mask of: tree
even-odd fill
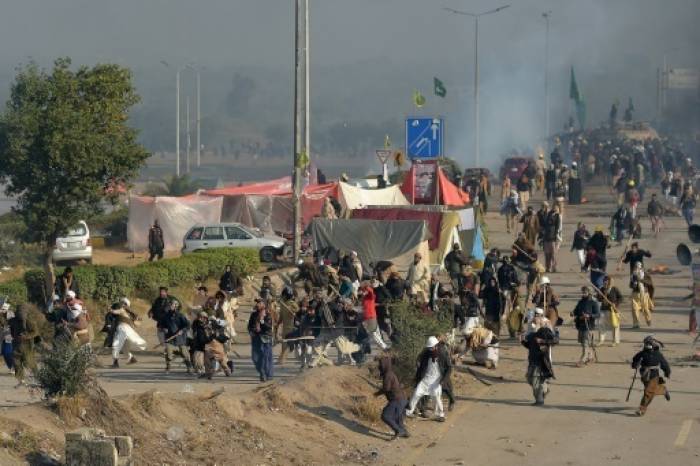
[[[244,117],[249,110],[250,106],[250,101],[256,88],[255,81],[249,77],[236,73],[233,78],[232,84],[232,88],[227,95],[226,100],[226,110],[229,116],[234,117]]]
[[[203,186],[200,180],[192,180],[188,174],[184,174],[178,177],[174,175],[164,179],[162,183],[150,183],[144,191],[143,194],[149,196],[182,196],[194,193]]]
[[[137,141],[137,132],[127,124],[130,108],[140,100],[134,89],[130,70],[113,64],[101,64],[72,71],[70,58],[62,58],[55,61],[53,68],[49,73],[32,63],[19,68],[4,112],[0,117],[0,181],[6,184],[4,193],[17,199],[16,211],[27,225],[28,240],[43,245],[47,295],[52,295],[54,279],[52,252],[56,239],[79,221],[101,210],[100,205],[106,194],[105,188],[116,182],[126,182],[138,173],[149,154]]]

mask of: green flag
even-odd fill
[[[310,162],[310,158],[307,152],[306,148],[303,148],[300,154],[297,155],[296,165],[296,169],[297,168],[303,169],[308,166]]]
[[[434,77],[434,92],[436,96],[443,98],[445,98],[447,92],[446,88],[441,80],[436,77]]]
[[[413,94],[413,98],[414,104],[417,108],[421,108],[425,105],[426,101],[426,99],[418,90],[414,90]]]
[[[582,100],[582,96],[579,90],[577,83],[573,66],[571,68],[570,87],[569,94],[571,99],[576,103],[581,102]]]

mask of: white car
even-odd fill
[[[284,238],[274,235],[266,235],[257,230],[238,223],[217,223],[219,224],[197,225],[193,226],[184,237],[182,252],[186,253],[213,248],[232,247],[254,248],[260,250],[260,261],[265,262],[272,262],[279,256],[284,256],[287,252],[287,242]]]
[[[65,236],[56,239],[55,247],[53,253],[53,261],[55,262],[84,260],[91,264],[92,260],[92,248],[89,229],[85,221],[80,221],[75,227],[69,230]]]

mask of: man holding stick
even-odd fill
[[[643,416],[652,400],[657,395],[664,395],[667,400],[670,401],[670,394],[667,388],[664,380],[660,375],[661,369],[667,379],[671,374],[670,366],[659,349],[664,345],[655,339],[651,334],[643,340],[643,350],[639,352],[633,357],[632,364],[632,368],[639,369],[644,387],[644,393],[638,410],[636,415]]]

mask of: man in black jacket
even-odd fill
[[[520,282],[515,268],[512,264],[510,257],[503,257],[503,262],[497,273],[498,283],[503,296],[503,317],[509,324],[509,334],[514,337],[518,330],[511,322],[511,313],[515,311],[518,306],[518,302],[519,298],[518,293]]]
[[[469,262],[462,252],[458,243],[454,243],[452,251],[445,256],[444,263],[446,269],[450,276],[452,282],[453,290],[459,290],[461,286],[459,286],[462,267],[467,265]]]
[[[410,436],[404,424],[405,410],[408,403],[405,397],[403,389],[398,379],[393,370],[390,356],[384,356],[379,359],[378,365],[379,367],[379,372],[382,378],[382,386],[374,395],[376,396],[385,395],[387,399],[387,404],[382,411],[381,418],[395,433],[391,439],[392,441],[398,437],[407,438]]]
[[[572,313],[578,333],[578,341],[581,345],[582,351],[577,367],[582,367],[595,359],[595,352],[593,348],[594,342],[594,331],[596,327],[596,321],[600,315],[600,305],[593,297],[588,286],[581,287],[582,296]]]
[[[159,292],[159,296],[154,301],[148,313],[148,316],[153,319],[156,323],[157,336],[159,344],[164,344],[165,340],[165,334],[164,329],[158,324],[164,316],[166,314],[171,302],[175,301],[179,305],[180,303],[178,299],[169,295],[167,287],[160,287]]]
[[[183,314],[179,312],[179,301],[173,300],[168,303],[166,312],[158,320],[157,327],[163,331],[164,337],[163,345],[164,347],[164,356],[166,363],[166,373],[170,371],[172,358],[171,351],[171,347],[175,347],[182,358],[187,370],[188,375],[192,372],[192,366],[189,356],[189,352],[186,347],[187,339],[187,332],[190,326],[189,322]]]
[[[251,337],[251,356],[256,369],[259,374],[261,383],[273,378],[273,368],[272,347],[273,339],[272,335],[273,331],[273,325],[271,317],[264,301],[260,299],[256,299],[255,310],[250,316],[248,324],[248,331]]]
[[[593,247],[598,255],[604,259],[606,258],[606,252],[609,246],[608,238],[604,235],[603,231],[603,227],[599,225],[595,227],[594,233],[588,241],[587,245],[589,248]]]
[[[153,225],[149,230],[148,240],[149,258],[149,262],[155,260],[153,259],[157,257],[159,260],[163,259],[164,245],[164,239],[163,232],[157,220],[155,220]]]
[[[630,269],[630,275],[632,275],[638,263],[644,264],[644,257],[651,258],[652,256],[650,252],[639,248],[639,244],[635,242],[630,245],[630,249],[625,255],[623,262],[625,263],[629,263]]]
[[[410,401],[406,415],[412,417],[413,413],[422,397],[427,395],[435,399],[435,419],[439,422],[445,422],[445,416],[442,401],[442,382],[445,377],[449,375],[451,368],[449,357],[445,357],[444,353],[440,351],[438,346],[439,342],[435,336],[429,337],[425,348],[419,357],[416,375],[416,387]]]
[[[671,369],[660,349],[664,345],[651,335],[645,338],[643,342],[643,350],[639,352],[633,357],[632,364],[632,368],[640,370],[641,379],[644,385],[644,392],[637,414],[643,416],[652,400],[657,395],[664,395],[667,400],[670,401],[670,396],[664,380],[660,375],[660,369],[664,372],[664,377],[669,378],[671,374]]]
[[[546,327],[542,327],[533,333],[529,333],[522,342],[522,345],[528,349],[528,359],[527,382],[531,385],[535,401],[534,405],[543,405],[545,398],[549,391],[548,380],[554,376],[551,359],[551,347],[558,344],[559,340],[557,335],[550,329]]]

